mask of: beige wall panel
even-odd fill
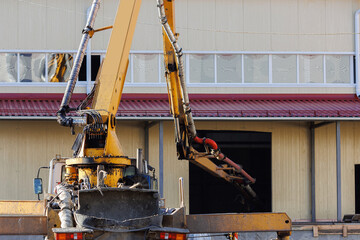
[[[189,176],[188,161],[179,161],[177,158],[176,147],[174,138],[173,121],[164,121],[163,124],[163,173],[164,180],[163,184],[164,190],[164,197],[166,201],[166,207],[179,207],[179,196],[178,191],[179,187],[178,183],[179,177],[183,177],[184,181],[185,201],[185,205],[189,207]],[[156,124],[149,129],[149,162],[151,166],[155,167],[156,171],[156,175],[159,180],[159,124]]]
[[[37,195],[33,194],[33,178],[36,177],[37,171],[40,166],[48,166],[50,161],[56,154],[60,154],[64,157],[72,157],[72,152],[71,147],[76,137],[71,135],[69,128],[60,127],[55,120],[51,121],[23,121],[9,120],[11,121],[2,120],[0,126],[0,155],[3,166],[0,171],[0,181],[4,183],[0,187],[0,199],[14,200],[29,199],[36,199]],[[118,126],[117,133],[122,144],[125,152],[130,157],[136,157],[136,148],[144,148],[144,132],[142,123],[126,122],[118,122]],[[44,191],[47,191],[48,175],[48,171],[42,170],[40,177],[43,177]],[[78,128],[76,132],[81,131]]]
[[[325,37],[326,29],[326,0],[302,0],[298,2],[299,6],[298,10],[299,14],[299,51],[326,51]],[[315,35],[319,33],[321,35]]]
[[[157,179],[159,179],[159,124],[157,124],[149,128],[149,164],[156,169],[155,170],[155,171]]]
[[[334,124],[330,124],[316,129],[315,132],[315,164],[316,184],[315,188],[316,194],[316,219],[336,219],[336,149],[335,126]]]
[[[337,33],[344,33],[346,34],[330,35],[326,35],[326,51],[342,51],[349,52],[354,51],[354,34],[348,34],[354,32],[354,14],[357,9],[352,10],[352,1],[350,0],[341,1],[337,0],[326,0],[326,33],[330,34]]]
[[[0,1],[0,31],[1,35],[0,42],[0,49],[15,49],[18,45],[19,44],[18,39],[18,23],[19,19],[18,10],[18,1],[6,1],[2,0],[4,1]]]
[[[298,51],[298,30],[299,26],[298,5],[298,1],[271,0],[271,32],[275,34],[271,34],[271,51]]]
[[[232,130],[249,131],[272,132],[272,201],[272,207],[274,212],[281,212],[285,211],[293,220],[300,219],[310,219],[310,170],[309,135],[309,130],[307,124],[299,122],[260,122],[234,121],[224,122],[203,121],[195,123],[198,129],[207,130]]]
[[[220,0],[216,0],[215,5],[216,32],[215,35],[216,40],[215,45],[215,50],[220,51],[240,51],[244,50],[244,20],[243,22],[244,16],[243,0],[230,0],[226,1]]]
[[[267,0],[254,1],[252,0],[243,0],[244,2],[244,38],[244,50],[249,51],[267,51],[271,50],[271,39],[269,34],[271,31],[271,15],[270,17],[271,2]]]
[[[359,163],[358,155],[356,155],[356,149],[359,145],[356,146],[356,143],[359,144],[359,138],[356,133],[359,131],[360,124],[353,122],[341,122],[341,165],[342,187],[342,214],[355,214],[355,172],[354,165]]]
[[[226,1],[216,0],[177,0],[176,5],[176,15],[178,31],[181,35],[179,41],[185,50],[204,51],[329,51],[354,51],[353,37],[354,13],[360,7],[359,1],[354,0],[290,0],[286,1],[276,0],[269,1],[265,0],[254,1],[250,0],[230,0]],[[75,50],[78,46],[86,19],[86,13],[91,4],[88,0],[65,1],[45,0],[17,1],[2,1],[0,11],[0,29],[3,34],[0,43],[1,49],[58,49]],[[134,39],[132,50],[162,50],[161,31],[155,2],[151,0],[143,0]],[[108,25],[112,25],[119,0],[108,0],[102,2],[95,25],[96,28]],[[111,30],[97,34],[92,41],[92,49],[97,50],[105,50],[107,45]],[[346,33],[337,35],[332,33]]]
[[[131,158],[136,158],[137,150],[137,148],[141,148],[144,149],[145,138],[144,137],[144,125],[142,122],[132,121],[118,121],[116,127],[116,132],[123,149],[125,155]]]
[[[159,21],[157,9],[156,5],[156,1],[143,0],[140,10],[135,31],[134,38],[132,44],[132,49],[141,50],[162,50],[162,36],[161,29],[162,31],[161,25]]]
[[[166,200],[166,207],[180,207],[179,194],[179,178],[183,177],[184,181],[185,203],[186,206],[189,206],[189,161],[181,161],[177,159],[176,146],[175,142],[173,122],[171,121],[167,121],[163,123],[164,129],[164,192],[164,196]]]
[[[44,46],[46,46],[46,39],[44,36],[47,34],[46,29],[46,0],[34,0],[32,1],[19,1],[19,11],[18,40],[18,46],[14,47],[14,49],[44,49]]]
[[[5,167],[1,169],[0,181],[7,184],[1,184],[0,191],[0,199],[14,200],[27,199],[36,199],[36,195],[33,192],[33,178],[36,177],[37,171],[40,166],[48,166],[50,161],[56,154],[60,154],[64,156],[71,156],[71,147],[75,138],[70,134],[69,129],[61,127],[54,121],[16,121],[1,121],[0,128],[1,143],[0,154],[2,162]],[[48,171],[43,170],[39,176],[43,178],[44,190],[47,191]]]
[[[211,0],[203,1],[196,0],[194,1],[188,1],[188,7],[186,12],[188,19],[187,31],[188,33],[187,42],[184,47],[185,50],[208,51],[211,50],[215,50],[215,35],[216,21],[215,17],[216,7],[215,0]]]
[[[46,33],[43,37],[46,39],[46,49],[63,50],[68,50],[73,49],[77,34],[79,34],[79,30],[75,28],[76,14],[76,2],[72,0],[59,1],[57,0],[47,0],[46,17]]]
[[[180,0],[176,1],[175,2],[175,16],[176,32],[179,33],[179,38],[178,40],[181,47],[185,50],[190,50],[188,46],[188,26],[189,22],[187,8],[188,10],[188,0]],[[162,48],[163,47],[159,48],[162,49]]]
[[[101,1],[100,7],[98,11],[94,26],[94,29],[98,29],[107,26],[104,22],[105,20],[105,10],[106,6],[111,5],[112,9],[117,9],[117,4],[110,4],[114,1],[109,0],[111,1]],[[104,37],[107,33],[111,33],[111,30],[108,30],[104,31],[95,33],[90,42],[92,51],[93,50],[106,50],[107,44],[107,43],[108,42],[104,43]],[[90,0],[88,4],[91,4]],[[85,21],[84,19],[84,25],[85,23],[86,19]],[[112,22],[111,24],[108,25],[112,25]]]
[[[100,25],[101,22],[96,22],[96,26],[101,27],[108,26],[112,26],[114,22],[114,20],[118,7],[119,1],[117,0],[107,0],[105,3],[103,0],[101,7],[103,11],[102,13],[102,25]],[[92,45],[92,49],[97,50],[105,50],[107,49],[108,41],[109,41],[112,30],[108,30],[97,33],[93,40],[96,41],[94,40],[100,38],[103,40],[95,40],[100,42],[100,44],[98,45]]]
[[[82,37],[82,35],[81,33],[84,27],[85,27],[87,16],[87,11],[88,9],[91,5],[91,1],[85,0],[76,0],[76,9],[75,7],[76,14],[75,19],[76,19],[74,24],[75,24],[76,33],[75,36],[76,38],[74,43],[73,44],[73,50],[77,50]]]

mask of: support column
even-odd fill
[[[316,206],[315,179],[316,181],[315,176],[315,130],[314,123],[312,122],[310,127],[311,137],[311,142],[310,140],[311,148],[311,222],[316,222]]]
[[[337,189],[337,221],[341,221],[342,219],[341,199],[341,144],[340,125],[340,121],[336,121],[336,169]]]
[[[163,192],[163,156],[163,123],[161,120],[159,123],[159,190],[161,198],[163,198],[164,197]]]
[[[149,161],[149,126],[148,122],[145,122],[144,133],[144,150],[145,148],[144,155],[144,159],[148,161]]]
[[[316,222],[316,184],[315,165],[315,129],[329,124],[334,122],[323,122],[319,123],[311,122],[310,126],[311,140],[310,138],[311,150],[311,220],[312,222]]]

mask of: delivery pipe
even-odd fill
[[[216,158],[221,161],[223,161],[227,163],[229,165],[235,168],[237,172],[238,172],[245,178],[252,183],[255,183],[255,179],[250,176],[245,170],[243,170],[241,166],[237,164],[227,157],[222,153],[220,151],[217,144],[214,140],[208,138],[204,138],[202,139],[196,136],[194,139],[194,142],[205,145],[209,146],[210,148],[216,152],[219,152]]]
[[[71,118],[66,118],[66,114],[68,111],[71,98],[73,92],[77,81],[81,66],[90,37],[90,32],[93,28],[98,10],[100,6],[100,0],[94,0],[92,4],[91,9],[88,15],[87,21],[85,27],[82,32],[83,34],[74,62],[70,75],[66,89],[59,109],[57,113],[59,125],[60,124],[63,126],[81,125],[84,124],[84,120],[75,120]]]
[[[356,95],[359,99],[360,97],[360,80],[359,76],[360,66],[359,52],[360,48],[359,43],[359,36],[360,32],[359,25],[359,19],[360,9],[355,12],[355,66],[356,64],[355,69],[356,89]]]
[[[164,30],[168,37],[175,51],[177,57],[178,63],[178,67],[180,82],[182,90],[183,103],[184,111],[186,115],[188,123],[188,127],[190,134],[192,138],[196,137],[196,131],[195,126],[192,115],[187,91],[184,70],[184,64],[182,48],[178,44],[175,36],[171,29],[170,25],[168,23],[167,18],[165,12],[163,0],[157,0],[157,4],[159,17]]]

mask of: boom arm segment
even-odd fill
[[[192,115],[185,81],[182,49],[178,46],[177,39],[178,34],[173,34],[175,31],[174,0],[157,0],[159,16],[163,29],[164,62],[165,66],[165,75],[168,87],[169,103],[174,119],[178,155],[179,159],[184,159],[188,160],[214,175],[234,184],[243,194],[247,195],[251,198],[256,198],[256,195],[248,184],[255,183],[255,179],[248,174],[237,164],[232,161],[223,154],[218,147],[215,141],[206,138],[202,139],[197,136],[196,130]],[[206,152],[202,153],[195,150],[192,143],[200,144],[205,146]],[[228,166],[223,167],[219,167],[210,160],[212,158],[222,161]]]
[[[83,132],[79,134],[73,146],[74,154],[74,158],[66,160],[66,168],[69,176],[67,180],[71,183],[75,182],[83,185],[88,188],[99,186],[117,187],[122,181],[124,169],[131,164],[131,159],[125,156],[115,130],[116,121],[115,118],[119,105],[125,80],[128,63],[128,58],[135,29],[137,18],[140,10],[141,0],[121,0],[119,4],[107,51],[92,91],[80,106],[76,109],[69,109],[70,99],[75,85],[88,40],[94,33],[98,31],[93,29],[94,21],[97,10],[99,7],[99,0],[94,0],[92,10],[89,15],[86,26],[83,31],[83,36],[64,98],[58,113],[58,121],[61,125],[73,127],[78,122],[83,126]],[[85,117],[80,122],[65,115],[71,110],[77,110],[80,115]],[[86,108],[89,104],[92,99],[92,104],[90,108]]]

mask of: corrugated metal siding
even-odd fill
[[[36,177],[37,171],[40,166],[48,166],[50,161],[56,154],[60,154],[64,157],[71,157],[72,153],[71,148],[76,136],[72,136],[69,129],[60,126],[54,121],[8,121],[2,120],[0,123],[0,157],[2,166],[0,169],[0,199],[8,200],[35,199],[36,195],[33,192],[33,178]],[[118,125],[117,133],[126,155],[136,157],[136,148],[144,148],[144,138],[143,125],[136,122],[122,122]],[[42,170],[41,175],[44,185],[44,190],[47,191],[48,173],[46,170]]]
[[[217,121],[197,121],[196,125],[199,130],[228,130],[272,132],[272,207],[274,212],[287,212],[293,220],[311,219],[310,190],[310,133],[308,123],[299,121],[287,122],[269,121],[265,122],[233,121],[229,122]],[[2,167],[0,171],[0,179],[2,183],[0,189],[0,199],[36,199],[33,193],[32,180],[36,174],[38,167],[48,165],[51,158],[58,154],[65,156],[71,156],[71,146],[75,136],[71,136],[68,128],[59,127],[55,121],[8,121],[2,120],[0,126],[0,152]],[[316,202],[318,219],[336,219],[335,127],[334,123],[316,129]],[[360,136],[356,133],[360,130],[360,122],[341,122],[342,190],[342,202],[343,214],[354,213],[355,184],[354,177],[354,164],[360,164],[359,155]],[[175,207],[179,206],[178,189],[178,179],[181,175],[185,181],[186,205],[189,206],[189,188],[188,161],[177,161],[174,139],[173,121],[164,121],[164,193],[168,207]],[[137,121],[119,121],[117,132],[126,155],[135,157],[137,148],[144,148],[144,123]],[[157,176],[159,171],[159,165],[158,124],[150,128],[149,154],[150,165],[156,168]],[[45,170],[41,175],[46,186],[47,184],[47,174]]]
[[[360,3],[355,0],[334,0],[330,1],[296,0],[283,1],[279,0],[261,0],[257,1],[247,0],[213,0],[209,1],[197,0],[177,0],[176,5],[176,14],[177,30],[180,34],[180,44],[187,50],[226,51],[353,51],[353,14],[360,7]],[[3,34],[0,43],[1,49],[77,49],[81,36],[81,31],[85,24],[86,12],[92,1],[81,0],[73,1],[38,0],[14,1],[0,1],[0,29]],[[156,2],[150,0],[143,0],[132,49],[137,50],[162,50],[161,28],[157,16]],[[96,28],[112,24],[117,6],[118,0],[103,1],[95,24]],[[111,31],[106,31],[95,35],[92,41],[92,47],[97,50],[106,48]]]

